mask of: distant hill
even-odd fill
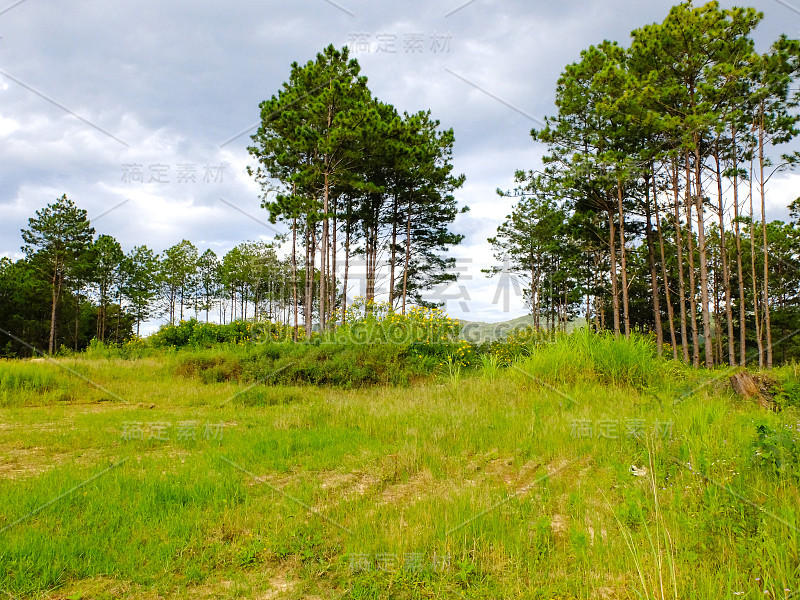
[[[533,325],[534,321],[532,315],[527,315],[510,320],[494,323],[475,321],[460,320],[462,327],[461,338],[472,343],[481,343],[495,341],[503,339],[512,331],[516,329],[522,329]],[[567,324],[567,332],[571,332],[576,328],[584,327],[586,322],[584,318],[578,317]]]

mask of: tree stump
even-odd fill
[[[763,379],[745,372],[739,372],[730,377],[730,382],[734,391],[743,398],[755,400],[762,408],[773,411],[777,411],[777,404],[772,398],[767,389],[766,383]]]

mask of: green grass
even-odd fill
[[[253,385],[247,370],[274,360],[248,348],[171,352],[130,360],[78,356],[50,362],[0,362],[0,595],[19,598],[502,598],[790,598],[800,588],[798,408],[789,404],[779,413],[769,413],[729,392],[726,371],[698,372],[655,358],[648,343],[577,335],[540,347],[508,370],[488,358],[482,370],[439,368],[436,378],[401,386],[363,385],[348,389],[285,384]],[[782,382],[796,381],[796,369],[788,366],[774,374]]]

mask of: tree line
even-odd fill
[[[514,271],[528,282],[528,300],[537,326],[557,328],[581,312],[592,326],[626,336],[636,329],[655,333],[660,353],[667,339],[673,356],[695,365],[744,364],[757,359],[760,366],[771,367],[778,349],[781,361],[796,357],[800,343],[800,242],[798,201],[790,206],[793,223],[766,222],[767,189],[771,176],[796,164],[799,154],[779,150],[798,135],[798,95],[793,87],[800,72],[800,42],[781,36],[764,55],[756,52],[751,34],[764,15],[751,8],[721,9],[716,1],[695,8],[690,1],[674,6],[664,21],[633,30],[628,48],[610,40],[588,48],[560,75],[556,90],[557,113],[530,135],[547,146],[543,171],[517,171],[517,189],[499,193],[520,198],[491,241],[502,264],[490,272]]]
[[[281,238],[273,242],[243,242],[219,257],[211,248],[201,253],[191,241],[183,240],[158,254],[144,245],[134,247],[126,253],[114,237],[106,234],[96,235],[85,211],[65,195],[35,213],[22,233],[24,258],[14,261],[8,258],[0,258],[0,327],[7,336],[0,353],[6,356],[29,355],[45,347],[50,354],[62,347],[77,351],[84,348],[94,339],[104,342],[121,343],[140,333],[141,322],[163,317],[170,325],[190,316],[226,323],[238,319],[264,319],[288,324],[291,318],[290,283],[291,270],[289,260],[278,255]],[[303,282],[306,274],[301,270],[297,275]]]

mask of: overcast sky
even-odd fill
[[[259,118],[258,104],[278,91],[294,61],[306,62],[329,44],[350,45],[375,96],[407,112],[431,109],[434,117],[455,131],[454,167],[468,179],[456,197],[472,209],[454,225],[467,238],[453,253],[458,257],[461,282],[443,291],[450,314],[472,320],[500,321],[526,313],[514,290],[497,295],[497,280],[486,280],[479,271],[493,263],[487,240],[511,208],[511,202],[496,197],[495,188],[510,188],[515,169],[537,168],[544,149],[531,141],[529,133],[541,117],[554,113],[554,87],[564,66],[578,59],[580,50],[609,38],[627,46],[631,29],[664,19],[673,2],[661,0],[567,0],[559,2],[481,0],[395,3],[360,0],[319,0],[210,2],[205,0],[159,2],[7,0],[0,4],[0,255],[20,258],[20,232],[34,212],[65,193],[87,211],[98,233],[114,235],[126,250],[141,243],[159,251],[184,239],[221,254],[242,241],[275,236],[259,206],[259,189],[244,171],[251,162],[246,149]],[[763,52],[780,33],[800,36],[800,1],[756,0],[748,3],[766,14],[754,38]],[[771,218],[785,218],[787,203],[799,195],[800,175],[774,179],[769,196]]]

